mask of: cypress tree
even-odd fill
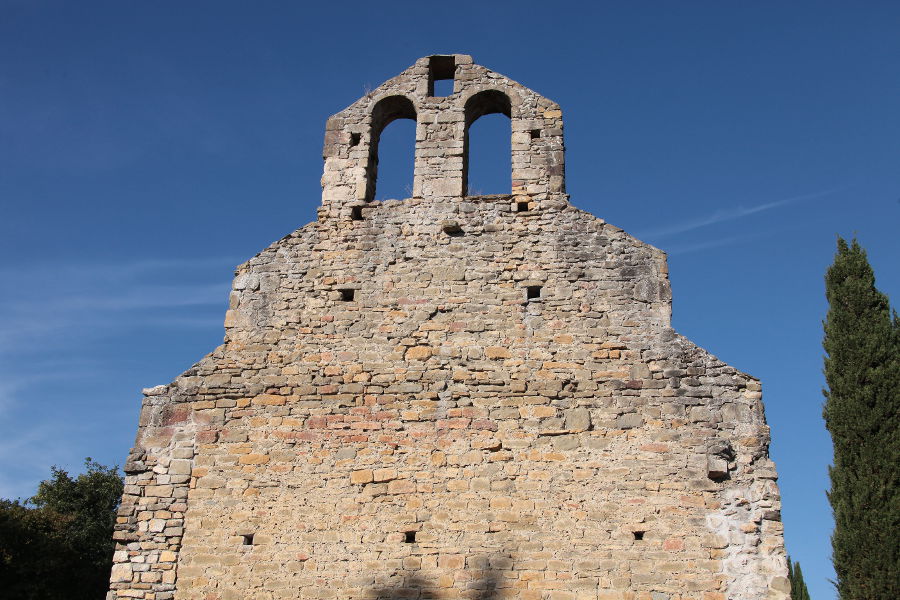
[[[894,600],[900,597],[900,319],[891,311],[887,297],[875,288],[875,278],[864,251],[855,239],[850,244],[838,237],[838,250],[825,278],[829,308],[824,327],[826,398],[823,414],[834,445],[834,464],[829,470],[832,488],[828,494],[835,520],[835,529],[832,536],[832,558],[837,576],[836,586],[841,600]]]
[[[788,562],[789,578],[791,585],[791,600],[810,600],[810,596],[806,585],[803,579],[802,571],[799,562],[792,563],[790,558],[788,555]]]

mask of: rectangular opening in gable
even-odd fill
[[[416,531],[407,531],[405,532],[404,533],[404,543],[408,543],[411,544],[416,542]]]
[[[242,545],[247,546],[252,546],[254,541],[254,534],[250,533],[248,534],[241,534],[242,541]]]
[[[527,286],[526,291],[526,300],[531,301],[539,300],[541,297],[541,286],[534,285],[536,286]]]
[[[455,70],[455,60],[454,56],[438,55],[429,58],[429,68],[428,95],[434,97],[446,97],[453,93]]]
[[[355,294],[355,289],[340,289],[340,300],[346,302],[350,302],[354,300]]]

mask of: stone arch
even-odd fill
[[[490,114],[502,114],[512,120],[512,102],[509,95],[499,90],[489,89],[474,94],[466,100],[464,110],[464,129],[463,152],[462,187],[463,195],[468,195],[469,153],[469,131],[472,124],[481,117]]]
[[[417,112],[414,104],[408,97],[401,95],[392,95],[383,98],[376,102],[371,111],[369,155],[366,170],[366,188],[365,201],[372,201],[375,197],[377,181],[378,159],[378,147],[381,134],[389,124],[398,119],[411,119],[415,122],[417,118]]]

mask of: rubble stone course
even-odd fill
[[[551,600],[789,599],[779,495],[758,381],[722,362],[670,329],[671,302],[665,253],[572,206],[565,195],[562,114],[558,105],[460,55],[426,57],[327,121],[322,202],[318,219],[278,241],[236,269],[223,344],[170,384],[145,390],[137,438],[129,458],[108,599],[187,600],[435,598]],[[466,196],[467,128],[476,118],[494,111],[511,117],[513,189],[503,196]],[[413,198],[375,202],[378,135],[392,119],[417,119]],[[431,97],[433,79],[455,79],[451,96]]]

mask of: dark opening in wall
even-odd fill
[[[455,70],[455,60],[454,56],[447,56],[437,55],[429,58],[429,70],[428,95],[432,97],[446,97],[453,93]]]
[[[441,226],[443,231],[447,234],[454,237],[458,236],[462,236],[464,232],[462,228],[457,221],[453,221],[449,220],[442,222]]]
[[[503,92],[496,90],[485,90],[470,97],[465,104],[465,128],[463,158],[463,189],[465,195],[509,194],[512,188],[511,140],[512,136],[511,125],[512,106],[509,97]]]
[[[416,531],[408,531],[404,533],[404,543],[415,543],[416,541]]]
[[[253,545],[254,539],[254,534],[250,533],[248,534],[241,534],[242,541],[242,545],[249,546]]]
[[[361,139],[361,134],[357,133],[351,133],[350,146],[352,147],[356,146],[360,143]]]
[[[355,289],[341,289],[340,292],[341,297],[341,301],[348,302],[353,301],[355,296]]]
[[[539,129],[532,129],[530,132],[530,137],[532,140],[540,138],[541,133]]]
[[[351,219],[359,221],[359,220],[363,220],[362,207],[360,206],[355,206],[351,208]]]
[[[645,531],[633,531],[634,540],[638,541],[642,541],[644,538]]]
[[[415,108],[411,101],[404,96],[389,96],[379,101],[372,110],[371,133],[367,174],[366,202],[375,199],[400,199],[412,197],[414,170],[416,122],[417,115]]]
[[[527,212],[529,209],[529,202],[525,201],[521,201],[516,203],[516,212]]]
[[[541,298],[542,286],[526,286],[526,299],[530,301],[537,300]]]
[[[398,120],[388,126],[380,135],[378,152],[377,169],[377,186],[374,198],[381,200],[410,198],[413,194],[412,190],[414,175],[415,147],[415,137],[416,125],[414,121],[408,120]]]

